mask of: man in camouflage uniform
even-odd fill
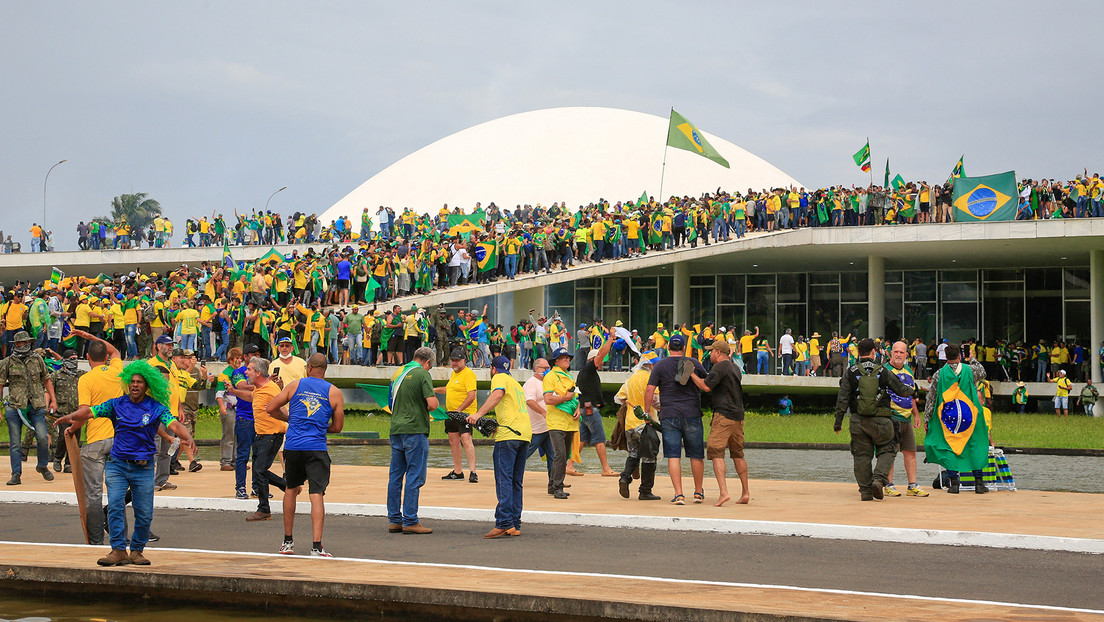
[[[448,354],[450,350],[450,342],[453,323],[449,321],[448,316],[443,306],[439,306],[433,315],[433,320],[436,333],[436,340],[435,344],[436,348],[437,359],[442,365],[446,365],[448,361]]]
[[[47,466],[49,446],[46,418],[46,412],[57,410],[53,384],[42,357],[31,350],[32,337],[23,329],[13,335],[11,355],[0,361],[0,387],[7,386],[9,394],[4,410],[4,418],[8,421],[9,439],[20,440],[24,426],[34,428],[37,439],[37,470],[48,481],[55,479]],[[12,475],[7,485],[21,485],[22,461],[20,443],[11,443],[10,458]]]
[[[71,473],[70,461],[62,434],[67,426],[59,428],[55,427],[56,418],[75,412],[79,408],[78,391],[78,380],[86,371],[77,368],[78,359],[77,352],[68,348],[63,354],[63,358],[58,368],[49,373],[53,383],[57,403],[56,412],[46,412],[49,440],[52,446],[53,470],[61,473],[63,469],[62,463],[64,459],[64,473]],[[33,430],[29,429],[24,437],[22,449],[24,460],[29,453],[33,438]]]

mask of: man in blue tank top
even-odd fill
[[[259,355],[259,347],[254,344],[247,344],[243,349],[243,365],[231,371],[229,387],[226,389],[238,399],[235,409],[235,436],[236,440],[235,477],[236,498],[248,500],[250,495],[246,492],[245,483],[246,473],[251,451],[255,438],[254,420],[252,402],[253,386],[246,376],[246,369],[253,357]]]
[[[297,498],[304,483],[308,484],[311,513],[313,541],[310,556],[333,557],[321,546],[324,518],[324,494],[329,482],[331,461],[328,454],[326,434],[341,432],[344,420],[344,400],[340,390],[324,379],[328,361],[325,354],[316,353],[307,360],[307,377],[292,382],[267,403],[266,410],[273,418],[289,422],[284,441],[283,457],[286,487],[283,503],[285,535],[280,554],[294,554],[292,536]],[[288,406],[286,415],[281,409],[284,405]]]

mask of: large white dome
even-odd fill
[[[604,198],[613,202],[637,199],[643,191],[658,198],[663,173],[663,195],[696,196],[720,187],[730,191],[799,185],[792,177],[758,157],[722,138],[705,132],[707,139],[732,166],[728,169],[698,155],[679,149],[667,148],[666,167],[662,166],[669,119],[644,113],[608,108],[569,107],[533,111],[499,118],[447,136],[407,156],[372,177],[328,209],[320,218],[324,222],[346,214],[356,221],[365,206],[373,214],[380,204],[400,210],[407,206],[421,213],[436,213],[444,203],[469,210],[478,202],[512,210],[517,205],[563,201],[571,209]]]

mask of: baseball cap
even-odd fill
[[[670,349],[675,350],[681,350],[685,348],[686,344],[686,340],[685,335],[677,334],[669,338]]]
[[[165,335],[160,335],[155,341],[156,345],[168,344],[172,344],[173,340],[171,336]]]
[[[708,350],[715,350],[723,354],[727,355],[731,355],[731,349],[730,344],[726,341],[722,340],[718,340],[703,349]]]
[[[492,367],[494,372],[499,373],[509,373],[510,360],[506,357],[501,355],[496,357],[492,361]]]
[[[277,345],[285,344],[291,344],[293,343],[290,337],[285,336],[281,338],[277,341]]]
[[[451,351],[450,356],[450,360],[466,360],[466,354],[462,348],[456,348]]]
[[[655,350],[651,350],[645,352],[641,354],[640,362],[645,365],[650,364],[654,364],[661,359]]]
[[[243,349],[243,354],[255,354],[261,351],[256,344],[247,344]]]
[[[562,357],[572,357],[573,355],[565,348],[561,347],[556,349],[552,352],[551,360],[554,361]]]
[[[171,353],[171,357],[185,356],[185,350],[181,348],[177,347],[179,348],[174,348]]]

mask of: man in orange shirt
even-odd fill
[[[255,513],[246,517],[247,521],[263,521],[271,518],[269,499],[269,483],[283,491],[286,489],[285,479],[269,470],[278,451],[282,447],[287,424],[270,416],[266,408],[271,399],[280,393],[281,387],[271,380],[269,376],[270,361],[259,357],[253,357],[246,367],[246,377],[253,386],[252,400],[255,434],[253,445],[253,470],[254,488],[258,497],[258,508]]]
[[[41,252],[43,249],[42,241],[43,235],[43,229],[36,224],[38,223],[33,223],[30,232],[32,237],[31,242],[31,252]]]

